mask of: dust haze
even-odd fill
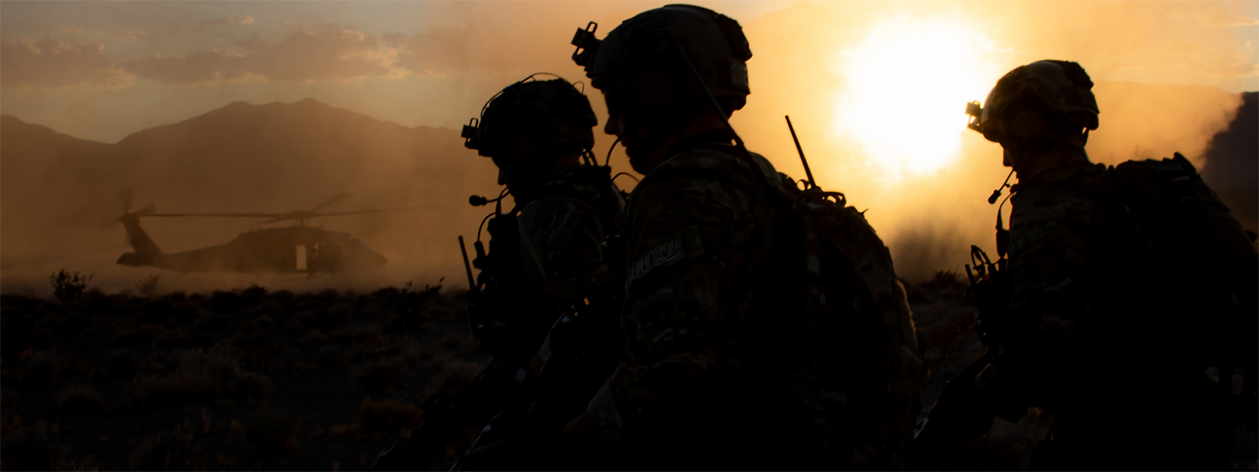
[[[15,74],[5,62],[0,143],[0,283],[5,291],[48,293],[47,275],[63,268],[96,274],[91,286],[111,291],[129,288],[145,276],[158,273],[164,290],[206,290],[259,284],[274,289],[371,288],[405,283],[467,285],[455,236],[476,240],[477,223],[493,208],[468,206],[468,194],[497,195],[493,163],[464,148],[457,131],[495,91],[533,72],[549,71],[579,82],[585,74],[570,61],[572,30],[597,20],[600,38],[624,19],[659,4],[638,2],[538,3],[461,2],[430,5],[441,25],[424,32],[355,33],[354,25],[302,30],[238,53],[121,60],[89,72],[111,71],[108,85],[79,83],[58,72],[43,89],[38,74]],[[1004,71],[1038,59],[1077,60],[1091,73],[1102,114],[1088,147],[1092,160],[1105,164],[1184,153],[1208,176],[1214,159],[1229,159],[1236,154],[1209,151],[1212,138],[1233,123],[1243,98],[1223,90],[1254,74],[1259,59],[1253,45],[1237,46],[1238,22],[1226,4],[1141,2],[943,2],[741,3],[697,2],[740,19],[755,54],[749,64],[752,95],[731,122],[751,149],[768,157],[782,173],[804,176],[782,116],[790,115],[820,186],[846,193],[849,203],[863,211],[891,249],[900,276],[919,281],[940,270],[960,271],[972,243],[992,251],[995,210],[985,199],[1005,178],[1000,147],[965,129],[964,102],[981,99]],[[310,208],[337,193],[354,194],[330,211],[412,206],[410,211],[320,219],[311,224],[353,234],[390,260],[382,271],[332,276],[182,274],[113,264],[127,250],[121,226],[100,231],[101,220],[121,214],[118,191],[130,187],[137,208],[153,202],[160,212],[284,212]],[[142,224],[161,249],[168,253],[222,244],[259,224],[250,220],[148,218]],[[959,49],[935,54],[938,64],[917,58],[865,63],[862,58],[879,56],[879,45],[937,28],[958,38]],[[327,41],[350,41],[334,58],[299,56],[328,30]],[[598,90],[585,89],[602,123],[606,110]],[[613,172],[630,171],[621,149],[612,152]],[[293,57],[282,70],[251,57]],[[612,140],[598,131],[595,152],[602,160]],[[1249,190],[1257,186],[1252,175],[1227,174]],[[77,97],[65,108],[52,94]]]

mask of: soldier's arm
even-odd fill
[[[1101,223],[1101,210],[1097,203],[1071,190],[1055,187],[1031,188],[1017,198],[1011,219],[1010,273],[1014,288],[1010,311],[1011,329],[999,348],[998,354],[976,380],[982,393],[993,399],[998,414],[1014,422],[1025,413],[1028,406],[1049,406],[1062,377],[1068,358],[1074,354],[1077,325],[1088,320],[1089,312],[1086,287],[1097,282],[1092,279],[1090,257],[1096,257],[1094,245]]]
[[[599,422],[638,430],[633,425],[650,423],[659,434],[685,434],[686,426],[702,422],[705,414],[712,409],[718,375],[736,368],[737,361],[724,357],[724,352],[738,341],[745,320],[737,319],[741,304],[749,302],[754,287],[742,286],[751,267],[765,246],[764,204],[751,193],[748,175],[737,172],[715,172],[685,165],[685,156],[675,156],[672,169],[659,169],[637,187],[632,212],[626,276],[626,301],[622,322],[627,335],[630,359],[623,363],[591,405],[590,414]],[[676,422],[680,427],[670,431],[661,431],[661,422]]]
[[[531,280],[542,297],[552,303],[566,303],[583,291],[603,283],[607,275],[607,264],[602,253],[603,230],[597,210],[588,203],[569,197],[546,197],[532,203],[521,213],[520,220],[522,238],[521,255],[526,277]]]

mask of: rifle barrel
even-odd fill
[[[816,185],[808,163],[806,159],[796,133],[788,115],[784,115],[793,139],[794,143],[802,162],[804,170],[805,170],[807,179],[810,187],[815,187]]]

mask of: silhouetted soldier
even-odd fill
[[[903,288],[896,282],[887,250],[857,211],[842,204],[843,195],[812,187],[803,192],[762,157],[746,151],[726,121],[730,113],[743,107],[749,93],[746,64],[752,53],[737,21],[704,8],[672,4],[640,14],[622,23],[600,42],[588,31],[579,31],[575,58],[604,95],[611,116],[604,130],[621,138],[634,169],[646,175],[636,188],[627,217],[626,301],[622,321],[628,339],[626,359],[590,402],[587,412],[566,427],[567,437],[542,445],[558,462],[522,463],[526,448],[474,451],[468,464],[486,468],[557,467],[655,469],[802,469],[888,466],[895,463],[898,450],[911,439],[921,371]],[[829,236],[840,238],[856,252],[839,256]],[[909,382],[882,382],[893,371]],[[872,280],[882,281],[878,287],[862,285]]]
[[[616,236],[625,205],[623,194],[611,182],[608,168],[596,165],[589,150],[593,145],[592,127],[598,123],[586,97],[563,79],[538,80],[530,78],[506,88],[486,104],[478,126],[467,132],[467,146],[492,159],[499,169],[498,183],[506,186],[516,204],[514,209],[494,215],[486,224],[491,238],[489,255],[478,254],[477,266],[482,269],[478,282],[479,298],[471,310],[473,333],[487,350],[497,355],[526,343],[533,350],[541,338],[531,339],[525,334],[547,328],[581,295],[601,304],[611,302],[600,289],[620,271],[622,254],[606,254],[609,240]],[[606,312],[620,309],[601,306]]]
[[[426,454],[406,453],[421,448],[445,452],[444,443],[455,426],[481,427],[495,417],[476,442],[481,444],[557,431],[570,419],[584,410],[587,400],[615,366],[624,340],[617,322],[621,301],[621,262],[619,222],[625,207],[624,194],[610,181],[609,168],[595,165],[590,149],[597,120],[586,97],[564,79],[536,80],[531,76],[500,91],[484,107],[479,122],[464,128],[465,145],[492,159],[499,169],[498,183],[507,187],[486,223],[491,239],[488,255],[477,240],[475,265],[482,270],[469,294],[469,317],[473,335],[494,358],[474,384],[452,399],[434,398],[425,405],[426,426],[409,445],[395,457],[385,456],[377,468],[428,468]],[[516,206],[503,213],[500,201],[509,192]],[[473,196],[473,205],[484,205],[489,201]],[[545,381],[533,381],[545,372]]]
[[[1004,257],[1009,291],[1008,311],[989,308],[980,321],[991,344],[989,362],[952,381],[915,442],[915,466],[926,467],[990,429],[994,415],[1016,422],[1034,406],[1043,416],[1054,415],[1052,431],[1033,456],[1035,467],[1081,469],[1227,469],[1239,402],[1224,391],[1234,387],[1231,373],[1218,389],[1205,375],[1209,366],[1246,367],[1246,389],[1253,423],[1257,274],[1259,257],[1241,227],[1183,156],[1160,160],[1132,161],[1113,167],[1090,163],[1085,147],[1090,130],[1097,130],[1099,112],[1087,73],[1075,62],[1039,61],[1015,69],[999,80],[982,107],[970,104],[971,128],[1004,147],[1004,162],[1020,178],[1013,188],[1009,233],[998,224],[998,253]]]

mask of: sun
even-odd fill
[[[985,58],[994,47],[976,28],[954,19],[914,19],[903,17],[874,26],[866,39],[854,48],[840,52],[838,67],[844,86],[834,100],[834,131],[840,138],[857,142],[864,154],[890,178],[896,180],[906,175],[927,175],[944,167],[957,156],[966,127],[965,102],[986,97],[996,67]]]

